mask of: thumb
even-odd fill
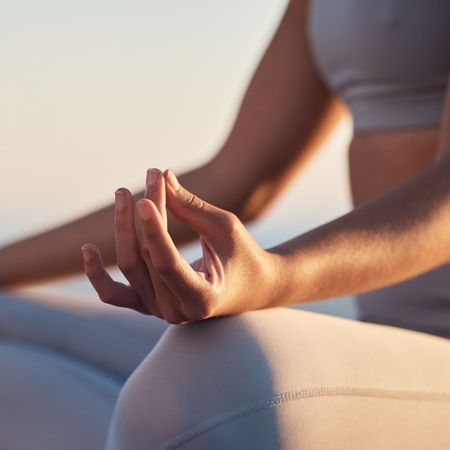
[[[219,239],[223,239],[224,233],[228,233],[230,228],[233,228],[237,220],[236,216],[232,213],[212,205],[196,196],[180,185],[176,177],[172,171],[169,169],[164,172],[166,183],[167,206],[170,211],[180,220],[198,232],[203,236],[212,241]]]

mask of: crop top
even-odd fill
[[[382,129],[395,129],[437,126],[440,122],[450,68],[450,0],[310,0],[308,32],[315,60],[321,74],[331,89],[347,103],[352,113],[355,132]]]

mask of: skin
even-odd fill
[[[156,169],[150,170],[147,179],[147,197],[137,203],[138,218],[142,233],[140,244],[135,229],[132,195],[122,188],[116,202],[116,236],[118,260],[131,285],[126,286],[113,280],[104,269],[100,252],[92,243],[83,246],[86,274],[103,301],[118,306],[131,308],[144,313],[157,315],[170,323],[179,324],[263,308],[284,306],[295,303],[357,293],[386,286],[435,268],[450,261],[450,157],[450,151],[447,157],[442,156],[436,164],[395,189],[355,209],[350,213],[323,226],[272,249],[262,250],[234,214],[209,204],[180,186],[172,172],[166,171],[164,175]],[[181,256],[167,230],[165,207],[198,233],[202,243],[203,257],[190,266]]]
[[[256,243],[237,216],[230,212],[209,204],[184,188],[169,169],[163,174],[156,168],[147,172],[145,198],[138,202],[136,217],[132,196],[125,188],[116,192],[115,222],[117,255],[120,267],[130,284],[124,285],[113,280],[105,269],[99,249],[93,243],[82,246],[86,274],[103,302],[158,316],[173,324],[179,324],[263,308],[282,306],[343,295],[359,293],[402,281],[450,262],[450,234],[447,227],[450,222],[450,91],[449,87],[442,126],[437,148],[435,164],[391,190],[356,208],[350,213],[272,249],[264,250]],[[167,229],[167,210],[199,234],[204,257],[190,265],[180,255]],[[140,239],[136,232],[135,216],[141,230]]]
[[[182,184],[202,198],[215,205],[233,212],[244,222],[257,219],[279,195],[290,180],[304,166],[338,118],[341,110],[318,75],[312,61],[305,32],[306,11],[304,2],[292,1],[271,43],[257,68],[244,97],[234,125],[227,139],[214,157],[202,166],[179,177]],[[80,272],[83,268],[83,262],[79,255],[79,248],[86,241],[96,242],[102,251],[106,265],[116,263],[113,222],[115,208],[111,205],[70,223],[10,245],[0,250],[0,286],[11,287],[53,279],[61,276]],[[181,222],[169,215],[169,230],[176,244],[180,245],[194,238],[195,234]],[[143,196],[142,192],[135,195],[136,200]]]
[[[103,302],[133,309],[163,318],[171,323],[181,323],[208,318],[214,316],[231,314],[261,307],[262,296],[242,302],[242,291],[247,289],[249,279],[266,296],[265,305],[276,292],[270,289],[276,268],[267,257],[268,253],[260,247],[233,213],[216,207],[200,199],[182,187],[171,171],[161,172],[154,168],[148,172],[146,197],[136,204],[141,235],[139,240],[136,233],[134,208],[131,194],[125,188],[117,191],[115,217],[117,252],[119,265],[130,283],[129,287],[114,281],[105,270],[99,249],[93,243],[82,246],[84,257],[86,274]],[[190,265],[181,257],[167,229],[166,207],[180,220],[199,233],[204,257]]]
[[[173,324],[254,309],[297,303],[380,287],[430,269],[448,260],[444,222],[449,193],[445,178],[448,173],[448,160],[443,157],[438,164],[417,175],[431,164],[440,148],[448,148],[443,137],[438,141],[438,131],[434,129],[382,132],[356,135],[351,144],[349,156],[353,196],[356,206],[389,190],[386,195],[356,209],[349,215],[271,250],[261,250],[242,225],[260,215],[307,162],[342,111],[319,77],[312,61],[305,32],[306,2],[292,0],[278,30],[257,69],[245,95],[232,131],[217,155],[205,165],[179,177],[181,188],[174,190],[169,185],[170,173],[159,174],[157,187],[148,185],[145,200],[138,203],[140,235],[136,234],[131,194],[123,189],[119,190],[115,211],[110,207],[60,228],[3,249],[0,253],[0,281],[5,287],[80,271],[80,261],[74,256],[82,242],[93,241],[99,244],[99,249],[91,243],[83,246],[86,273],[104,301],[161,317]],[[203,258],[191,265],[182,260],[175,247],[195,236],[190,227],[200,235],[204,251]],[[129,281],[129,286],[115,283],[104,270],[101,252],[107,265],[116,260]],[[113,219],[115,213],[116,249],[112,232],[107,231]],[[66,242],[62,250],[60,245],[51,247],[52,242]],[[397,186],[409,178],[410,184]],[[258,292],[258,296],[248,296],[248,292]],[[167,232],[166,207],[169,215]],[[416,252],[409,251],[418,243]],[[405,261],[414,262],[411,268]]]

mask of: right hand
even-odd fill
[[[195,196],[180,185],[171,171],[165,173],[166,177],[159,171],[148,171],[146,197],[137,204],[142,234],[141,243],[137,238],[134,224],[133,201],[130,193],[123,188],[118,191],[116,197],[116,216],[115,221],[118,264],[131,286],[113,281],[104,268],[98,248],[89,243],[84,246],[86,273],[101,299],[105,302],[134,309],[144,313],[152,314],[176,324],[223,315],[237,314],[250,310],[269,307],[278,294],[280,276],[279,257],[262,249],[251,236],[236,216],[229,212],[211,205]],[[204,257],[190,265],[181,257],[168,232],[165,199],[167,193],[167,207],[176,217],[199,233]]]

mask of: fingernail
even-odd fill
[[[124,197],[124,192],[120,190],[116,190],[115,193],[115,198],[116,206],[123,207],[125,202],[124,203],[125,198]]]
[[[147,182],[150,186],[151,185],[155,184],[159,177],[160,173],[161,172],[157,169],[149,169],[147,172]]]
[[[137,203],[137,207],[139,215],[142,220],[147,220],[151,219],[151,213],[150,208],[149,206],[145,200],[139,200]]]
[[[87,262],[90,262],[91,260],[91,256],[88,250],[83,245],[81,248],[84,260]]]
[[[169,185],[173,190],[177,191],[180,187],[179,183],[175,175],[170,168],[167,171],[167,181]]]

